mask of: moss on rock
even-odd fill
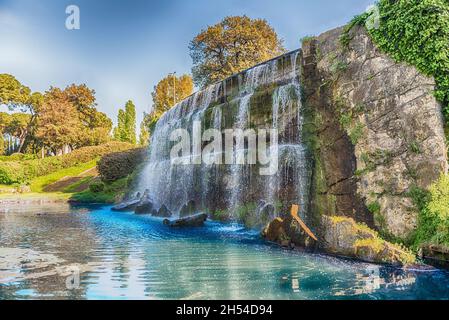
[[[336,216],[322,216],[322,241],[319,246],[329,253],[360,259],[367,262],[396,265],[400,266],[412,264],[416,262],[415,256],[409,251],[399,245],[390,243],[382,239],[377,232],[371,229],[367,226],[363,224],[357,223],[351,218]]]

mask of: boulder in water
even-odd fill
[[[199,227],[204,225],[204,223],[207,219],[207,214],[198,214],[190,216],[174,220],[165,219],[163,223],[168,226],[173,227]]]
[[[139,214],[152,214],[156,211],[154,208],[153,202],[150,197],[150,190],[146,189],[142,197],[139,202],[136,206],[134,212],[134,213]]]
[[[126,201],[123,202],[117,205],[112,208],[113,211],[134,211],[136,207],[139,203],[141,201],[141,197],[140,193],[137,193],[133,199]]]
[[[146,201],[140,201],[136,207],[135,209],[135,213],[138,214],[152,214],[154,211],[154,206],[152,202],[148,200],[144,200]]]
[[[153,214],[154,216],[161,217],[165,218],[170,217],[172,216],[172,212],[164,205],[162,205],[160,209]]]
[[[139,203],[140,201],[140,199],[133,199],[135,200],[126,201],[121,203],[117,205],[112,208],[113,211],[134,211]]]
[[[195,208],[196,206],[195,201],[191,200],[190,201],[183,205],[180,211],[179,216],[182,217],[187,217],[191,216],[195,214]]]
[[[135,213],[138,214],[151,214],[155,212],[154,206],[149,194],[149,189],[145,190],[144,194],[135,208]]]

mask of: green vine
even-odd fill
[[[449,0],[380,0],[377,4],[380,14],[380,21],[379,28],[373,28],[368,31],[371,37],[378,47],[398,62],[406,62],[414,66],[424,74],[428,76],[433,76],[436,82],[435,96],[442,104],[446,123],[449,124]],[[343,46],[348,46],[351,39],[350,30],[357,25],[363,25],[370,15],[365,13],[354,18],[346,28],[340,40]]]

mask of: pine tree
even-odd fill
[[[136,113],[135,106],[131,100],[130,100],[126,103],[125,108],[125,130],[126,136],[125,141],[130,143],[132,144],[136,144]]]
[[[118,121],[117,126],[114,130],[114,139],[118,141],[131,143],[132,144],[136,144],[136,111],[133,103],[130,99],[126,104],[124,110],[119,108],[118,117]]]

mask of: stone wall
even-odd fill
[[[350,33],[351,42],[346,47],[339,41],[344,29],[340,28],[325,33],[303,44],[303,82],[305,95],[307,138],[315,159],[312,193],[312,210],[315,214],[315,223],[318,228],[321,214],[347,216],[376,228],[392,238],[407,238],[416,226],[418,211],[409,195],[414,188],[426,188],[440,176],[441,172],[447,172],[447,156],[441,107],[433,96],[434,81],[420,74],[414,67],[396,62],[378,50],[362,28],[355,28]]]

